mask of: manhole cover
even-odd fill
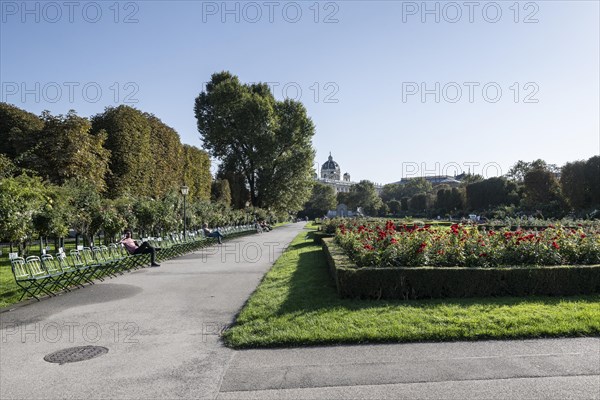
[[[82,361],[91,359],[107,353],[109,349],[99,346],[93,346],[82,346],[69,348],[60,350],[45,356],[44,360],[48,362],[62,364]]]

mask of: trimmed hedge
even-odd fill
[[[549,295],[562,296],[600,293],[600,265],[584,266],[522,267],[490,268],[436,267],[381,268],[369,267],[358,268],[345,253],[343,249],[330,238],[322,238],[323,248],[326,255],[331,275],[335,281],[340,297],[359,298],[395,299],[450,298],[505,296]]]
[[[336,235],[320,231],[317,231],[313,232],[313,240],[315,244],[323,245],[322,239],[325,238],[332,238]]]

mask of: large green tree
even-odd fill
[[[150,126],[150,150],[154,161],[153,176],[150,185],[154,196],[161,197],[169,191],[178,189],[183,173],[184,158],[183,155],[183,147],[180,140],[179,134],[172,128],[163,123],[160,119],[151,114],[144,114]]]
[[[600,210],[600,156],[594,156],[586,161],[586,174],[585,183],[587,188],[587,192],[589,197],[589,203],[590,207],[594,207]]]
[[[33,217],[33,223],[36,230],[39,235],[45,237],[49,237],[57,239],[67,235],[69,227],[70,215],[73,212],[69,206],[69,201],[66,190],[63,187],[45,184],[45,205]],[[58,246],[58,241],[55,241],[55,250]]]
[[[211,194],[211,200],[215,202],[220,202],[228,206],[231,205],[231,190],[229,185],[229,181],[225,179],[218,179],[213,181],[212,185]]]
[[[391,214],[395,216],[399,214],[401,210],[401,203],[399,200],[393,199],[386,203],[391,213]]]
[[[314,153],[311,142],[314,131],[314,126],[302,104],[293,100],[276,101],[267,84],[244,84],[235,76],[226,71],[213,75],[205,90],[200,93],[195,102],[195,111],[198,127],[204,146],[212,156],[218,158],[229,168],[229,172],[240,173],[244,176],[249,190],[252,205],[282,211],[299,211],[310,195],[312,164]]]
[[[565,164],[561,171],[560,183],[562,191],[570,206],[575,209],[580,210],[600,206],[600,156],[596,156],[584,161],[577,161]]]
[[[84,238],[84,243],[91,244],[93,235],[95,235],[100,227],[98,223],[93,223],[98,220],[98,216],[102,211],[102,199],[95,186],[90,182],[84,179],[76,178],[72,178],[63,185],[66,191],[66,195],[69,200],[69,222],[71,227]]]
[[[24,243],[31,240],[35,232],[33,220],[36,214],[43,211],[48,202],[47,191],[39,177],[30,177],[26,175],[21,175],[14,178],[8,178],[0,179],[0,239],[18,243],[20,252],[22,253]]]
[[[461,210],[464,208],[465,196],[465,190],[462,188],[441,188],[437,190],[435,206],[442,212],[447,212]]]
[[[95,134],[90,134],[91,124],[88,119],[76,115],[75,111],[71,110],[67,115],[52,116],[48,111],[42,114],[44,125],[37,150],[37,160],[35,169],[38,174],[49,181],[60,185],[72,178],[89,181],[99,193],[105,190],[105,176],[108,169],[109,151],[103,147],[106,139],[106,132],[100,131]]]
[[[155,170],[155,160],[151,150],[151,132],[152,128],[146,116],[140,111],[131,107],[122,105],[117,107],[108,107],[103,113],[92,116],[92,130],[96,135],[105,130],[108,136],[104,146],[111,152],[109,165],[110,171],[107,178],[109,196],[115,198],[128,192],[138,195],[153,196],[152,183]]]
[[[9,157],[4,154],[0,154],[0,179],[9,177],[17,175],[18,168],[16,166],[13,161]]]
[[[482,210],[495,207],[501,205],[505,205],[518,204],[520,200],[517,191],[517,184],[502,177],[493,177],[488,179],[470,184],[466,188],[466,200],[468,208],[472,210]]]
[[[465,188],[469,185],[473,183],[481,182],[485,179],[482,175],[476,174],[465,174],[460,181],[460,187]]]
[[[585,185],[586,177],[586,161],[576,161],[574,162],[568,163],[562,168],[560,182],[562,190],[570,206],[575,209],[583,209],[589,206],[589,201],[587,185]]]
[[[184,164],[182,182],[186,184],[189,188],[189,199],[192,200],[197,199],[210,200],[211,192],[211,185],[212,177],[210,173],[210,157],[206,152],[193,146],[187,145],[183,145]]]
[[[403,186],[402,184],[395,183],[393,184],[387,184],[382,187],[382,190],[380,195],[383,201],[386,203],[390,202],[392,200],[399,200],[404,197]]]
[[[429,203],[427,194],[423,193],[419,193],[411,197],[409,201],[409,210],[413,211],[414,212],[425,212],[430,205]]]
[[[412,197],[418,194],[424,194],[429,193],[432,189],[432,184],[423,177],[419,177],[417,178],[412,178],[407,180],[402,183],[388,184],[384,185],[380,195],[383,201],[387,203],[391,200],[399,200],[404,197]]]
[[[335,190],[332,186],[316,181],[312,188],[311,195],[304,208],[303,214],[311,218],[323,217],[329,210],[334,210],[337,205],[337,199]]]
[[[193,146],[182,145],[178,133],[155,116],[127,106],[120,106],[115,108],[107,108],[104,113],[93,116],[92,123],[94,132],[106,131],[109,136],[105,146],[111,151],[110,164],[110,172],[107,179],[110,196],[115,198],[130,193],[139,196],[159,198],[173,191],[178,191],[182,183],[190,187],[189,199],[209,199],[211,181],[209,157],[207,153]]]
[[[424,194],[429,193],[432,189],[432,184],[423,177],[415,178],[409,180],[404,184],[402,185],[402,189],[401,194],[406,197],[412,197],[418,194]]]
[[[383,203],[377,192],[373,183],[367,180],[363,180],[355,184],[350,187],[349,204],[349,208],[357,208],[359,207],[363,208],[364,212],[369,215],[377,215],[378,211],[383,205]]]
[[[564,201],[558,180],[556,178],[555,174],[548,170],[539,168],[528,171],[525,176],[523,181],[524,189],[524,195],[523,204],[529,209],[534,210],[547,210],[556,213],[565,206]]]
[[[337,203],[338,205],[343,204],[347,206],[350,206],[351,204],[351,196],[350,192],[338,192],[336,196]]]
[[[127,222],[123,216],[119,212],[116,206],[117,201],[116,200],[104,198],[105,199],[101,199],[98,212],[94,212],[91,224],[91,231],[96,232],[102,230],[104,233],[104,239],[106,243],[110,243],[114,241],[127,225]]]
[[[314,126],[302,104],[296,101],[286,100],[276,103],[275,109],[278,122],[277,129],[268,137],[272,142],[265,149],[267,153],[271,153],[272,157],[266,157],[264,165],[259,169],[257,190],[260,195],[260,205],[265,208],[270,208],[281,211],[299,211],[309,197],[313,181],[312,174],[312,164],[314,157],[314,152],[311,141],[314,134]]]
[[[5,154],[19,166],[21,166],[21,160],[27,158],[29,153],[33,152],[38,147],[37,145],[40,134],[44,126],[44,122],[36,115],[4,102],[0,102],[0,153]]]
[[[546,170],[555,173],[559,172],[559,168],[554,164],[549,164],[545,161],[541,159],[538,159],[531,162],[527,162],[520,160],[515,163],[506,174],[506,177],[512,180],[522,183],[524,180],[527,173],[534,170]]]
[[[217,179],[227,180],[229,185],[231,196],[231,204],[233,208],[238,209],[245,208],[247,204],[249,204],[250,197],[249,192],[246,186],[246,181],[243,174],[236,172],[231,172],[235,170],[235,168],[229,169],[222,165],[221,165],[217,175]]]

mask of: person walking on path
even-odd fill
[[[137,244],[132,238],[132,234],[130,230],[126,230],[124,236],[120,242],[131,255],[144,254],[150,254],[151,262],[151,267],[160,267],[160,264],[156,263],[156,249],[147,242],[143,242],[139,247]]]

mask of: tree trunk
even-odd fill
[[[255,180],[253,176],[252,178],[248,179],[250,188],[251,204],[252,202],[253,207],[258,207],[257,200],[257,198],[255,190]]]

